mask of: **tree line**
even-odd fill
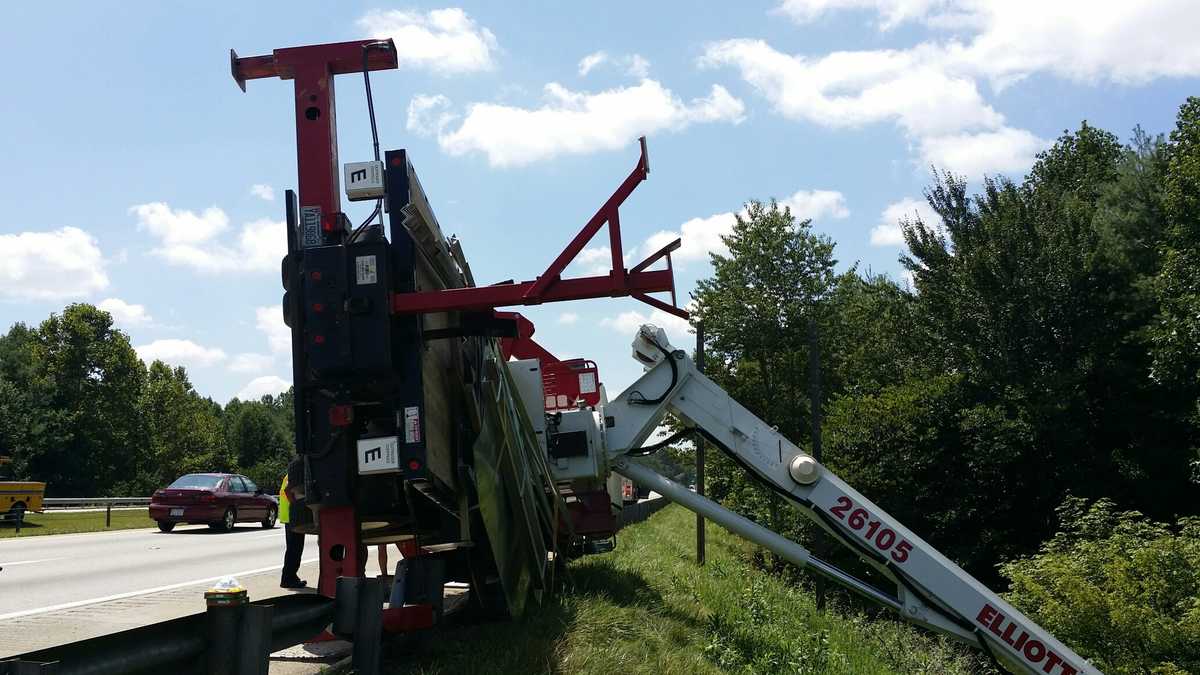
[[[1011,582],[1014,602],[1111,672],[1180,672],[1200,666],[1200,518],[1200,259],[1200,98],[1183,104],[1170,136],[1150,136],[1138,128],[1129,143],[1086,122],[1041,153],[1024,180],[985,176],[975,194],[964,177],[935,171],[925,195],[940,223],[913,218],[901,222],[907,251],[899,257],[907,278],[901,282],[854,267],[837,274],[834,242],[778,203],[750,202],[725,240],[729,253],[712,255],[713,274],[697,284],[694,320],[704,324],[707,372],[747,407],[810,449],[813,426],[811,352],[817,351],[825,414],[819,421],[826,465],[977,577],[1001,589]],[[827,550],[804,521],[719,455],[709,473],[710,494],[751,517]]]
[[[9,455],[12,478],[46,481],[48,496],[145,496],[188,472],[242,472],[268,491],[278,486],[294,446],[291,391],[253,401],[230,400],[225,407],[195,391],[184,367],[172,367],[156,359],[148,367],[138,357],[124,332],[114,327],[111,315],[89,304],[71,304],[33,328],[17,322],[0,339],[0,454]]]

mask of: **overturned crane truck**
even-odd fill
[[[676,315],[670,255],[678,240],[631,268],[624,268],[618,209],[650,172],[644,139],[635,169],[546,270],[532,281],[477,287],[461,245],[443,235],[405,150],[379,152],[368,73],[397,67],[397,47],[391,40],[370,40],[275,50],[271,55],[242,58],[231,52],[232,75],[244,91],[246,79],[293,79],[298,158],[298,193],[287,191],[287,257],[283,260],[284,317],[292,332],[297,450],[304,463],[303,481],[320,548],[320,591],[337,605],[334,630],[353,639],[359,672],[376,671],[380,631],[404,632],[429,627],[440,618],[443,582],[466,581],[475,607],[514,614],[532,610],[554,586],[554,570],[568,555],[606,549],[614,531],[614,471],[929,629],[981,648],[1014,672],[1071,675],[1098,671],[727,395],[651,325],[639,330],[633,352],[647,372],[620,395],[608,399],[595,364],[584,360],[561,361],[535,343],[529,320],[498,308],[589,298],[630,296]],[[655,473],[636,458],[656,448],[642,445],[668,412],[710,442],[894,583],[897,592],[888,594],[815,557],[802,547]],[[334,78],[342,73],[363,75],[374,140],[374,160],[339,165],[334,108]],[[386,608],[363,575],[367,544],[398,543],[404,552],[399,584]],[[613,266],[607,275],[563,279],[564,268],[607,225]],[[376,201],[372,215],[355,227],[341,210],[339,182],[344,176],[347,199]],[[670,304],[649,294],[670,293]],[[648,269],[661,260],[667,269]]]

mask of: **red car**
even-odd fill
[[[206,524],[215,530],[232,531],[237,522],[257,522],[267,529],[274,528],[278,512],[277,497],[265,494],[247,477],[235,474],[201,473],[184,475],[165,488],[158,490],[152,495],[149,510],[149,517],[156,521],[161,532],[171,532],[177,523]]]

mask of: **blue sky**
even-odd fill
[[[532,278],[546,266],[633,167],[638,134],[649,135],[652,173],[621,210],[625,249],[642,253],[672,233],[685,236],[676,271],[682,301],[710,268],[706,258],[747,198],[778,198],[835,240],[840,268],[853,264],[899,278],[897,219],[920,211],[931,163],[977,180],[986,173],[1022,177],[1036,151],[1084,119],[1127,138],[1136,123],[1153,132],[1170,131],[1176,109],[1195,88],[1200,70],[1200,4],[1190,0],[1129,3],[1011,0],[790,0],[764,3],[534,3],[528,4],[256,3],[7,3],[0,10],[0,51],[8,68],[0,112],[0,330],[19,320],[35,324],[72,301],[94,302],[111,310],[142,356],[186,365],[198,390],[222,402],[237,394],[254,396],[287,386],[291,372],[279,307],[278,257],[284,245],[282,191],[296,184],[290,81],[254,80],[243,95],[228,75],[228,49],[255,56],[279,47],[381,36],[395,37],[402,67],[371,78],[383,148],[408,148],[445,233],[459,235],[478,282]],[[611,393],[629,384],[639,372],[627,349],[639,321],[665,322],[678,344],[690,341],[684,327],[631,300],[600,299],[525,309],[543,345],[560,356],[596,359]],[[342,75],[337,84],[341,160],[368,160],[371,149],[361,78]],[[596,247],[571,271],[586,274],[605,253]],[[347,209],[361,220],[366,210],[357,204]]]

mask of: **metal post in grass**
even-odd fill
[[[106,529],[111,528],[111,519],[112,503],[110,500],[106,505]]]
[[[822,449],[821,426],[822,422],[820,356],[819,350],[818,329],[815,317],[810,317],[808,326],[809,348],[809,355],[811,430],[812,456],[818,462],[822,461]],[[815,581],[816,606],[818,610],[825,610],[825,585],[823,577],[818,576]],[[822,551],[823,547],[818,542],[818,550]]]
[[[694,441],[696,456],[696,476],[695,481],[696,493],[701,496],[705,495],[705,446],[702,436],[697,436]],[[696,519],[696,539],[697,561],[699,565],[705,565],[705,518],[697,512]],[[695,364],[698,371],[704,373],[704,332],[702,323],[698,323],[696,327],[696,353]]]

